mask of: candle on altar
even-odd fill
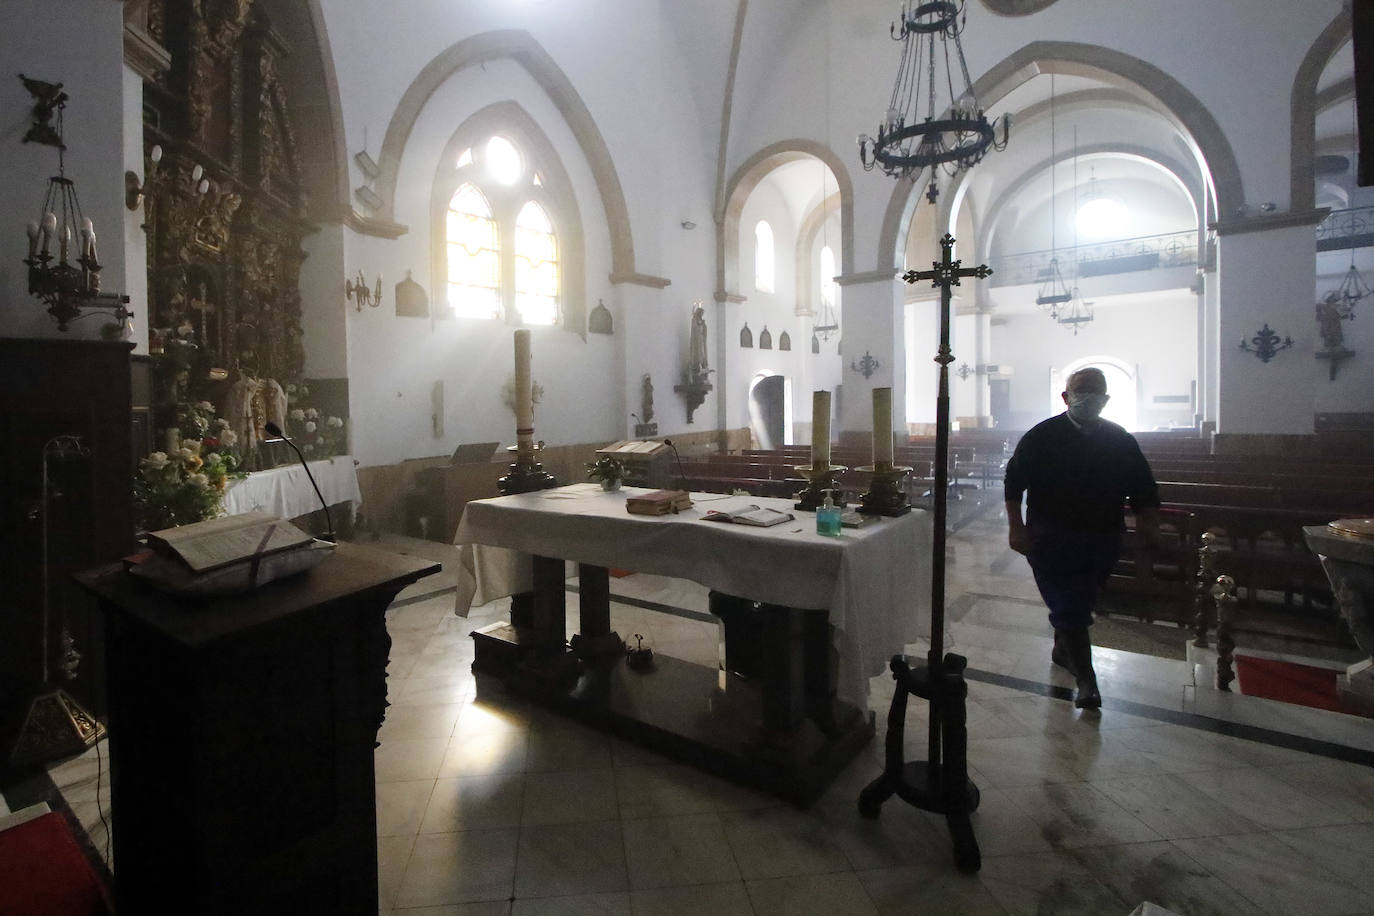
[[[828,467],[830,463],[830,454],[831,391],[826,390],[813,392],[813,409],[811,454],[813,467]]]
[[[888,387],[879,387],[872,390],[873,418],[873,456],[874,464],[885,463],[889,465],[893,464],[894,454],[892,419],[892,389]]]
[[[515,402],[517,445],[519,452],[526,453],[533,451],[533,417],[530,334],[529,329],[517,329],[514,334],[515,382]]]

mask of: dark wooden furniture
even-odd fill
[[[51,686],[64,688],[94,715],[103,715],[103,646],[99,623],[91,602],[69,579],[74,571],[122,557],[133,548],[130,343],[87,340],[0,338],[0,545],[0,580],[5,592],[0,619],[0,772],[7,765],[10,749],[23,716],[41,681],[43,580],[42,571],[41,478],[43,445],[56,436],[77,435],[90,454],[49,461],[49,560],[51,587],[48,637]],[[66,681],[52,670],[64,615],[82,660],[75,681]]]
[[[113,826],[117,855],[116,902],[120,912],[375,914],[378,900],[373,750],[386,703],[385,669],[390,645],[383,613],[400,588],[438,570],[437,564],[342,542],[324,564],[240,596],[190,602],[160,593],[115,565],[84,572],[77,580],[98,597],[107,622],[109,653],[109,721]]]

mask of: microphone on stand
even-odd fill
[[[336,542],[332,519],[328,506],[300,450],[289,438],[285,436],[281,428],[271,421],[267,421],[264,425],[264,429],[276,440],[285,442],[297,455],[318,498],[324,511],[328,532],[326,540],[332,543]]]
[[[680,476],[682,479],[684,489],[690,492],[690,484],[682,464],[677,448],[671,439],[665,438],[662,442],[672,450],[678,467]]]

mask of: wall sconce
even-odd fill
[[[364,305],[375,308],[381,305],[382,275],[378,274],[375,284],[375,290],[369,289],[363,273],[360,269],[356,276],[356,280],[347,280],[345,285],[346,299],[355,300],[357,312],[361,312]]]
[[[125,200],[126,208],[132,211],[137,210],[156,184],[165,178],[159,167],[163,157],[163,148],[155,144],[149,152],[149,165],[144,179],[140,181],[139,176],[132,171],[125,171]],[[210,189],[210,180],[205,175],[203,165],[194,164],[190,173],[190,181],[192,189],[197,196],[204,196]]]
[[[1290,337],[1285,336],[1280,344],[1280,336],[1270,328],[1266,322],[1260,330],[1248,341],[1243,339],[1239,346],[1241,350],[1254,353],[1262,362],[1267,363],[1280,351],[1292,347],[1293,343]]]
[[[851,361],[851,368],[855,371],[861,373],[865,379],[869,378],[881,367],[881,363],[871,356],[870,352],[866,351],[863,358],[856,362]]]
[[[955,374],[958,375],[961,380],[965,380],[976,371],[965,362],[964,362],[955,370]]]

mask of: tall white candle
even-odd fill
[[[892,418],[892,389],[888,387],[879,387],[872,390],[873,418],[873,459],[875,464],[882,462],[893,464],[894,452]]]
[[[533,420],[530,331],[526,329],[517,329],[514,334],[515,382],[515,401],[517,445],[521,451],[533,451]]]
[[[831,453],[830,446],[831,392],[827,390],[813,392],[813,409],[811,454],[813,466],[829,466]]]

